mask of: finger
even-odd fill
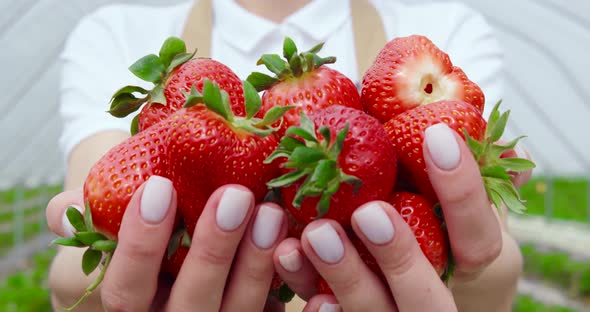
[[[288,238],[280,243],[277,247],[274,253],[274,265],[276,271],[284,282],[302,299],[307,300],[316,294],[316,284],[318,279],[318,275],[313,266],[304,255],[300,241],[294,238]]]
[[[46,217],[49,229],[59,236],[66,237],[73,237],[74,229],[69,222],[65,213],[68,207],[74,207],[83,213],[83,194],[81,189],[77,189],[73,190],[65,191],[58,194],[49,201],[46,210]]]
[[[286,216],[282,208],[275,204],[265,203],[258,206],[244,238],[241,243],[232,270],[231,276],[224,295],[221,311],[260,311],[264,308],[274,274],[273,253],[279,242],[287,236],[287,223]]]
[[[391,311],[394,307],[391,295],[379,279],[365,264],[339,224],[332,220],[322,219],[311,223],[305,228],[301,242],[304,253],[319,273],[327,282],[345,311]]]
[[[353,229],[374,257],[386,279],[400,311],[456,311],[451,293],[443,283],[433,267],[421,251],[412,231],[402,218],[392,206],[384,202],[370,202],[353,212],[352,223]]]
[[[304,312],[338,312],[342,311],[342,310],[335,296],[329,295],[316,295],[308,301],[303,311]]]
[[[118,244],[104,279],[101,294],[103,305],[106,311],[144,311],[148,310],[156,293],[161,262],[173,227],[176,210],[176,193],[170,180],[157,176],[152,176],[134,194],[124,214],[118,236]]]
[[[209,199],[197,223],[191,245],[174,285],[168,306],[168,311],[187,311],[194,310],[196,306],[203,311],[218,311],[220,308],[228,274],[238,247],[251,217],[254,206],[254,194],[243,186],[235,185],[227,185],[215,191]]]
[[[456,278],[474,278],[499,255],[502,246],[501,227],[489,202],[480,173],[478,165],[463,140],[446,125],[441,123],[430,127],[426,130],[425,139],[424,157],[429,177],[443,210],[445,221],[448,231],[453,256],[456,263]]]

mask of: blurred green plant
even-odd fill
[[[547,306],[542,303],[537,301],[529,296],[521,295],[516,298],[514,303],[512,312],[576,312],[576,311],[568,308],[556,306]]]
[[[50,295],[47,283],[47,275],[50,264],[56,252],[54,248],[50,248],[33,256],[30,262],[29,268],[19,272],[14,273],[6,278],[4,281],[0,282],[0,311],[7,312],[17,311],[20,312],[44,312],[52,311],[50,300]]]

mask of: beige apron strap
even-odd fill
[[[187,51],[193,51],[197,48],[197,56],[202,57],[211,57],[211,36],[213,25],[213,15],[212,0],[197,0],[194,4],[190,11],[186,21],[184,27],[181,37],[185,42],[187,46]]]
[[[381,18],[374,6],[367,0],[351,0],[351,10],[358,74],[360,78],[370,66],[378,52],[386,44],[387,39]],[[186,43],[189,51],[198,49],[197,55],[203,57],[211,57],[211,37],[213,17],[212,0],[197,0],[190,11],[181,36]]]
[[[388,40],[385,31],[380,15],[374,6],[367,0],[351,0],[351,11],[357,66],[357,74],[360,81],[366,71],[371,65],[379,51],[384,47]]]

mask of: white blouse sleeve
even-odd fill
[[[62,71],[60,86],[60,115],[63,121],[63,128],[59,144],[66,159],[74,147],[84,139],[101,131],[108,130],[118,130],[129,131],[131,116],[123,119],[116,118],[107,113],[110,98],[117,89],[129,83],[133,78],[127,69],[130,64],[125,64],[126,46],[118,36],[123,32],[121,18],[117,13],[116,7],[106,7],[82,19],[70,35],[60,56]]]

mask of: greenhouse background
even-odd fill
[[[525,273],[519,286],[519,295],[514,304],[514,311],[590,311],[590,151],[587,126],[590,119],[590,85],[586,82],[590,64],[590,0],[530,0],[510,1],[465,0],[464,2],[483,13],[495,29],[506,56],[506,74],[504,108],[513,110],[505,137],[511,138],[524,134],[529,134],[522,145],[529,150],[538,166],[531,181],[520,190],[529,210],[522,216],[510,215],[510,228],[520,243],[525,259]],[[0,62],[3,73],[0,77],[0,173],[0,311],[49,311],[49,298],[45,279],[47,267],[55,250],[47,246],[53,236],[47,232],[44,210],[48,200],[61,189],[64,171],[64,160],[57,147],[57,139],[61,130],[58,114],[60,63],[56,60],[67,36],[81,17],[102,5],[115,2],[110,0],[77,1],[73,0],[0,0]],[[160,5],[177,1],[152,0],[127,2]],[[408,2],[425,2],[425,0],[404,0]]]

